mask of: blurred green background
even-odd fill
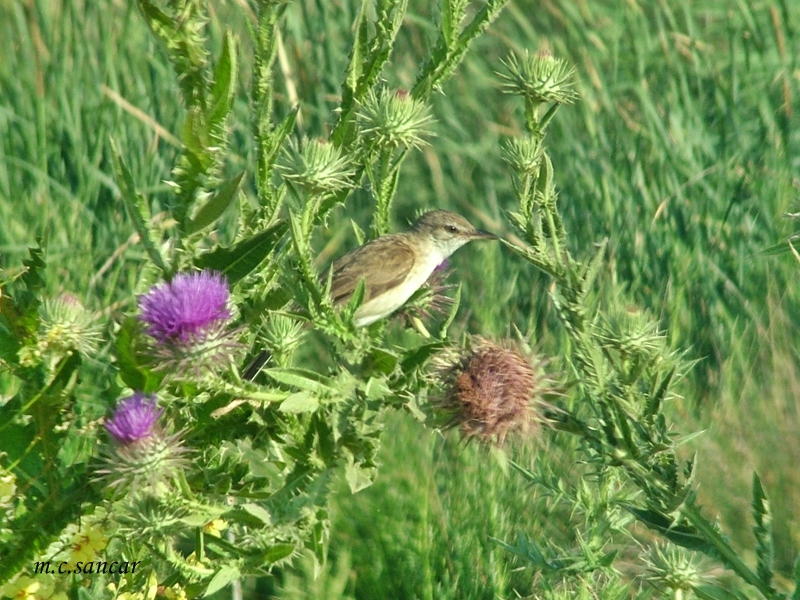
[[[501,61],[511,52],[547,50],[575,64],[580,101],[559,111],[546,137],[574,254],[587,258],[602,238],[610,239],[600,299],[655,315],[674,347],[696,362],[671,410],[677,432],[706,431],[685,449],[698,454],[700,498],[734,541],[746,548],[754,545],[748,522],[752,470],[757,470],[774,505],[777,570],[789,575],[800,544],[800,416],[800,263],[790,252],[769,252],[796,231],[800,177],[800,5],[791,1],[600,1],[512,2],[484,36],[478,39],[455,75],[433,99],[435,138],[406,160],[395,205],[394,226],[401,228],[422,208],[449,208],[500,234],[507,230],[502,212],[513,207],[513,189],[499,149],[503,138],[520,133],[521,105],[499,92]],[[183,122],[175,75],[132,3],[121,0],[1,0],[0,23],[0,269],[15,273],[37,235],[46,234],[49,292],[73,292],[100,316],[132,311],[143,256],[112,179],[109,138],[116,139],[140,190],[152,198],[155,213],[171,199],[165,181],[178,150],[174,136]],[[380,476],[374,486],[352,497],[344,484],[334,498],[330,561],[316,580],[309,560],[269,581],[244,582],[248,594],[286,598],[508,598],[535,593],[534,575],[491,539],[513,543],[518,529],[542,543],[572,544],[574,533],[557,499],[528,487],[489,452],[426,429],[400,413],[386,423]],[[333,122],[359,5],[347,1],[301,0],[287,6],[277,76],[279,116],[300,102],[299,133],[325,137]],[[532,335],[541,352],[559,347],[559,333],[547,295],[547,279],[496,245],[477,245],[458,252],[453,261],[465,291],[457,325],[463,330],[503,338],[516,328]],[[247,95],[251,62],[246,24],[249,10],[244,0],[219,0],[210,5],[210,29],[217,44],[225,27],[238,32],[241,43],[242,85],[232,127],[231,172],[253,167]],[[438,10],[421,0],[412,1],[385,77],[390,87],[409,89],[428,50]],[[371,199],[362,189],[332,214],[318,248],[335,257],[354,243],[348,220],[368,224]],[[544,432],[537,450],[518,450],[517,459],[569,481],[576,478],[567,443]],[[629,540],[621,555],[636,557],[637,545]]]

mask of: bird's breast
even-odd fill
[[[400,308],[428,279],[434,270],[445,259],[437,249],[426,248],[424,252],[417,253],[417,258],[402,283],[372,298],[358,309],[354,315],[356,326],[366,326],[390,314]]]

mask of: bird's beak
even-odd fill
[[[476,229],[472,234],[472,239],[477,239],[494,240],[499,239],[497,235],[480,229]]]

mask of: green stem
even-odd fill
[[[557,232],[555,227],[555,223],[552,210],[548,208],[545,211],[554,254],[554,259],[561,267],[562,273],[566,273],[568,269],[569,265],[566,255],[562,255],[561,247]]]
[[[704,535],[707,541],[711,543],[719,553],[728,567],[748,583],[758,589],[765,597],[770,598],[774,596],[774,590],[757,576],[741,559],[734,550],[708,521],[703,517],[695,506],[685,505],[680,509],[683,516]]]
[[[522,212],[523,215],[529,223],[533,217],[533,175],[526,174],[523,179],[522,188],[520,196]]]
[[[205,555],[205,544],[203,527],[196,527],[196,556],[199,562],[203,562]]]
[[[544,132],[544,130],[552,119],[560,105],[561,104],[556,103],[551,106],[540,120],[539,125],[540,131]]]
[[[379,160],[380,166],[380,172],[379,179],[373,184],[376,184],[374,192],[376,200],[376,211],[374,217],[373,228],[373,237],[377,237],[387,233],[388,229],[391,198],[387,197],[387,182],[391,176],[391,150],[383,149],[381,151]]]

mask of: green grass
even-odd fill
[[[502,458],[475,444],[464,445],[455,434],[442,435],[427,430],[407,415],[398,414],[389,419],[380,458],[384,469],[376,484],[352,497],[342,480],[332,516],[332,544],[325,576],[336,582],[343,564],[349,567],[349,576],[340,591],[349,598],[511,598],[531,593],[531,571],[524,569],[524,562],[498,546],[496,538],[515,544],[518,529],[548,546],[575,544],[569,525],[571,518],[556,498],[544,496],[513,475]],[[569,451],[541,444],[537,469],[562,473],[571,469]],[[278,597],[297,598],[312,597],[296,589],[296,574],[287,574]],[[536,453],[522,447],[515,456],[520,462],[534,464]]]
[[[162,99],[174,97],[174,82],[164,61],[151,60],[155,47],[135,9],[114,9],[90,3],[15,3],[4,3],[0,38],[8,50],[2,62],[0,124],[2,143],[0,170],[0,262],[3,268],[17,268],[38,235],[47,237],[49,281],[80,296],[92,310],[107,309],[123,298],[127,299],[138,278],[137,267],[143,251],[129,240],[133,231],[123,211],[111,169],[108,139],[114,137],[122,147],[138,149],[130,154],[133,170],[147,191],[160,188],[175,150],[153,136],[153,130],[126,110],[103,90],[109,89],[169,129],[177,123],[180,108]]]
[[[573,252],[587,258],[594,242],[610,238],[601,297],[610,302],[617,284],[627,289],[627,300],[657,315],[674,345],[697,362],[673,411],[679,430],[709,429],[690,449],[698,451],[700,496],[737,543],[752,546],[748,523],[751,474],[757,468],[774,505],[777,567],[787,576],[800,546],[797,428],[800,392],[798,264],[790,254],[768,255],[764,251],[798,228],[783,215],[796,211],[799,143],[797,63],[800,10],[793,3],[695,2],[673,0],[656,3],[513,3],[472,50],[456,75],[433,100],[437,136],[430,147],[408,157],[400,183],[394,221],[399,227],[422,207],[449,207],[498,232],[504,231],[503,211],[512,206],[512,186],[497,149],[504,136],[520,131],[520,107],[499,92],[500,60],[511,50],[548,48],[575,63],[582,100],[558,113],[547,138]],[[137,12],[125,2],[11,2],[0,9],[0,182],[0,268],[14,274],[38,234],[47,236],[49,293],[74,292],[95,312],[130,310],[131,292],[139,290],[143,250],[135,241],[111,172],[109,138],[116,139],[140,189],[152,195],[156,208],[170,201],[164,181],[177,151],[153,125],[177,135],[182,116],[175,77]],[[431,433],[402,416],[388,420],[379,482],[354,497],[343,491],[335,497],[330,563],[319,581],[302,565],[268,586],[282,597],[493,598],[535,593],[534,576],[490,538],[513,542],[518,527],[533,539],[573,544],[568,515],[485,453]],[[288,6],[284,31],[285,77],[279,77],[278,111],[285,113],[300,99],[303,132],[313,137],[329,133],[357,10],[351,3],[301,2]],[[454,259],[466,292],[458,322],[463,329],[503,336],[514,326],[533,333],[543,351],[560,346],[546,291],[548,280],[498,248],[465,248]],[[391,86],[409,88],[429,41],[428,3],[413,3],[385,77]],[[349,218],[366,226],[370,206],[367,194],[358,191],[329,222],[336,254]],[[231,170],[252,167],[245,98],[238,98]],[[572,479],[580,473],[546,432],[540,464]],[[246,37],[233,3],[216,3],[211,26],[214,40],[228,23]],[[244,41],[242,59],[245,79],[250,66]]]

